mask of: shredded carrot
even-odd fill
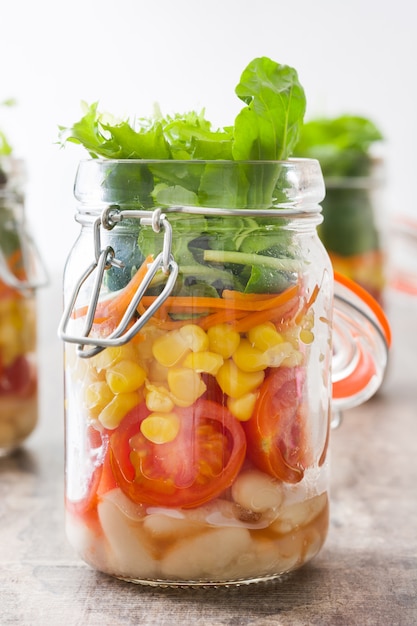
[[[246,293],[240,292],[233,290],[224,289],[222,292],[222,298],[227,299],[242,300],[247,302],[254,301],[267,300],[276,297],[276,294],[252,293]]]
[[[216,298],[200,296],[173,296],[169,297],[165,300],[164,307],[172,312],[188,312],[203,310],[209,313],[219,309],[225,311],[232,309],[243,311],[261,311],[276,307],[292,298],[298,290],[298,286],[293,286],[288,288],[282,293],[270,295],[260,294],[244,294],[238,291],[234,292],[229,290],[226,297]],[[155,300],[155,296],[146,296],[141,300],[146,309]],[[233,292],[236,295],[232,297]],[[256,299],[252,296],[258,296]]]
[[[115,293],[112,297],[101,300],[97,305],[94,319],[94,323],[98,324],[102,322],[111,320],[115,327],[119,323],[139,286],[147,273],[149,264],[153,262],[153,255],[148,255],[143,262],[136,273],[125,287],[119,291]],[[88,308],[88,304],[74,311],[73,316],[75,318],[83,317],[87,314]]]
[[[319,293],[320,289],[318,285],[319,284],[316,284],[309,299],[305,303],[297,315],[295,321],[298,325],[300,323],[303,317],[314,303]]]
[[[286,294],[286,299],[283,299],[280,306],[275,306],[269,309],[248,313],[234,324],[234,329],[240,333],[246,332],[255,326],[270,321],[277,323],[282,323],[286,320],[294,315],[298,307],[297,286],[293,286],[285,291],[282,295]]]
[[[171,315],[177,313],[190,314],[190,320],[205,330],[216,324],[231,323],[238,332],[245,332],[255,325],[269,320],[283,322],[288,318],[288,313],[295,314],[299,303],[298,295],[299,285],[292,285],[279,294],[246,294],[236,291],[224,290],[221,298],[213,298],[205,296],[169,296],[155,313],[153,317],[160,328],[168,330],[182,326],[187,320],[173,320]],[[94,319],[95,324],[109,323],[114,327],[120,322],[136,291],[146,274],[149,264],[154,260],[150,254],[144,261],[129,283],[121,290],[111,297],[103,300],[98,303]],[[138,306],[138,314],[143,314],[153,303],[157,296],[148,296],[144,295]],[[73,315],[78,318],[86,315],[88,307],[84,306],[76,310]]]
[[[221,324],[226,323],[231,323],[235,322],[243,317],[247,315],[246,311],[241,311],[234,309],[227,309],[227,310],[212,314],[201,319],[196,322],[204,331],[212,326]]]
[[[201,328],[206,329],[216,324],[231,323],[237,326],[248,329],[257,323],[270,320],[279,320],[286,317],[288,309],[295,313],[298,306],[298,285],[287,288],[283,293],[269,295],[261,294],[245,294],[238,292],[227,291],[226,298],[221,298],[174,296],[168,297],[162,306],[155,313],[153,317],[157,320],[160,327],[167,330],[175,328],[185,324],[184,320],[172,320],[170,314],[179,312],[186,313],[203,312],[207,315],[196,316],[192,319],[193,323],[198,324]],[[146,310],[155,300],[155,296],[146,296],[141,300]],[[232,297],[233,293],[237,295]]]

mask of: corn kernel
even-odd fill
[[[238,398],[229,397],[227,401],[227,405],[230,412],[240,421],[247,421],[251,418],[255,405],[258,396],[257,392],[250,392]]]
[[[299,334],[300,330],[298,326],[293,326],[286,328],[282,333],[283,338],[285,342],[289,342],[295,349],[298,349],[299,345]]]
[[[306,329],[302,329],[299,336],[300,340],[301,341],[305,344],[311,344],[314,340],[314,333],[310,330]]]
[[[183,362],[183,366],[190,368],[200,373],[205,372],[214,375],[217,373],[224,361],[222,356],[216,353],[208,351],[201,352],[195,352],[189,353]]]
[[[303,362],[304,361],[304,357],[302,353],[297,350],[295,350],[289,354],[281,363],[281,367],[296,367],[300,366]]]
[[[106,372],[106,380],[111,390],[114,394],[121,393],[126,393],[134,391],[140,388],[143,384],[146,378],[146,371],[138,363],[128,360],[123,360],[109,368]]]
[[[247,336],[252,345],[262,351],[269,349],[271,347],[283,342],[283,337],[277,330],[275,326],[272,322],[265,322],[267,323],[259,324],[248,331]]]
[[[216,376],[216,379],[220,387],[224,393],[233,398],[238,398],[257,389],[263,381],[264,377],[264,371],[252,372],[245,372],[238,368],[234,361],[230,359],[223,363]]]
[[[238,332],[234,330],[229,324],[220,324],[212,326],[208,329],[207,334],[209,341],[209,350],[215,352],[226,359],[230,357],[238,347],[240,340],[240,336]]]
[[[189,406],[195,402],[206,390],[206,385],[201,379],[198,373],[191,369],[183,368],[173,368],[168,373],[168,384],[174,401],[177,406]]]
[[[168,390],[164,387],[147,384],[146,387],[145,399],[147,408],[151,411],[154,411],[166,413],[171,412],[174,406],[174,403],[172,399]]]
[[[137,353],[133,345],[127,344],[115,347],[108,347],[97,355],[93,356],[90,361],[92,365],[96,368],[98,372],[105,370],[123,360],[137,360]]]
[[[85,389],[84,399],[87,408],[93,417],[97,417],[106,405],[110,403],[114,396],[113,393],[105,381],[96,381],[88,385]]]
[[[190,348],[187,344],[185,340],[180,334],[177,329],[159,337],[154,342],[152,348],[152,352],[155,359],[162,365],[169,368],[176,365],[190,352]]]
[[[179,333],[182,338],[186,344],[193,352],[197,352],[207,350],[209,346],[209,340],[207,335],[205,331],[197,325],[193,324],[186,324],[179,329]]]
[[[160,444],[167,443],[174,440],[177,436],[180,428],[180,421],[178,417],[175,413],[153,413],[143,420],[140,426],[140,430],[146,439],[156,444]]]
[[[149,360],[153,360],[153,343],[160,337],[167,333],[156,326],[151,324],[146,324],[141,331],[141,333],[143,336],[143,340],[138,347],[138,352],[140,355],[141,360],[145,361]]]
[[[263,352],[257,348],[252,346],[248,339],[242,339],[238,347],[232,356],[232,358],[236,365],[242,370],[246,372],[253,372],[265,370],[268,364],[268,363]]]
[[[292,344],[286,341],[270,348],[264,353],[269,367],[280,367],[283,361],[291,355],[296,351]]]
[[[118,426],[127,413],[140,403],[142,396],[139,392],[131,392],[129,393],[122,393],[115,395],[111,401],[100,413],[98,419],[105,428],[114,429]]]

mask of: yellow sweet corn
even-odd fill
[[[162,365],[166,367],[172,367],[179,364],[189,352],[197,352],[207,350],[209,345],[209,341],[206,333],[198,326],[194,324],[187,324],[177,329],[169,332],[157,338],[154,342],[152,348],[152,352],[155,359]]]
[[[227,406],[230,412],[240,421],[247,421],[251,418],[255,405],[258,396],[257,392],[250,392],[246,394],[237,398],[229,397],[227,401]]]
[[[280,367],[284,362],[284,361],[290,357],[294,359],[293,354],[301,354],[293,346],[290,342],[285,341],[270,348],[264,353],[269,367]]]
[[[85,388],[84,398],[85,404],[92,417],[97,417],[106,405],[110,403],[114,396],[113,392],[105,381],[94,381]]]
[[[141,334],[143,339],[138,347],[138,352],[142,361],[146,362],[147,361],[153,360],[153,344],[159,337],[163,336],[167,333],[156,326],[152,324],[148,324],[141,330]]]
[[[298,349],[299,345],[299,338],[300,328],[297,326],[291,326],[282,331],[282,335],[284,340],[284,342],[288,342],[296,349]]]
[[[263,381],[264,377],[264,371],[252,372],[245,372],[238,368],[232,359],[228,359],[221,367],[216,375],[216,379],[220,387],[224,393],[233,398],[238,398],[257,389]]]
[[[245,372],[255,372],[264,370],[268,365],[264,352],[255,347],[253,347],[249,340],[242,338],[238,347],[231,357],[238,367]]]
[[[146,372],[144,368],[137,363],[131,360],[122,360],[108,368],[106,371],[106,381],[111,390],[114,394],[131,392],[140,388],[143,384],[146,378]]]
[[[300,340],[301,341],[305,344],[311,344],[314,340],[314,334],[311,330],[307,329],[302,329],[299,336]]]
[[[240,334],[229,325],[225,323],[212,326],[208,329],[207,334],[209,342],[209,350],[215,352],[220,355],[225,359],[229,358],[238,347],[240,340]]]
[[[158,362],[161,365],[168,368],[175,366],[191,351],[189,346],[179,332],[176,330],[167,333],[157,338],[152,345],[152,352],[154,357]]]
[[[304,359],[303,353],[297,350],[293,350],[281,363],[281,367],[290,367],[290,368],[299,366],[303,363]]]
[[[196,352],[207,350],[209,346],[209,340],[206,332],[197,325],[193,324],[186,324],[179,329],[179,333],[180,335],[191,351]]]
[[[206,390],[206,385],[201,379],[199,374],[192,369],[184,368],[171,368],[168,373],[168,384],[174,403],[178,406],[187,407],[194,403]]]
[[[248,331],[247,336],[250,343],[255,347],[262,351],[264,351],[271,347],[283,342],[283,337],[277,330],[275,326],[272,322],[266,322],[253,327],[253,328]]]
[[[178,416],[174,412],[168,413],[153,413],[143,420],[140,426],[140,430],[146,439],[156,444],[160,444],[167,443],[174,440],[178,434],[180,427],[180,421]]]
[[[165,387],[161,386],[156,386],[149,383],[146,384],[145,399],[146,405],[149,410],[152,411],[167,413],[172,411],[174,404],[169,391]]]
[[[98,372],[105,370],[119,362],[125,360],[137,360],[137,354],[136,350],[132,344],[129,343],[121,346],[109,347],[104,350],[90,359],[91,364]]]
[[[141,402],[143,395],[138,392],[131,392],[129,393],[122,393],[115,395],[111,401],[99,414],[98,419],[105,428],[112,429],[117,427],[128,412]]]
[[[192,352],[187,355],[183,362],[183,366],[194,370],[200,373],[205,372],[214,375],[216,375],[224,360],[222,356],[214,352],[206,351],[200,352]]]

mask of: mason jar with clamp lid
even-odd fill
[[[388,356],[389,326],[379,305],[347,279],[335,280],[329,257],[317,234],[325,186],[318,161],[306,159],[282,161],[125,161],[92,159],[80,162],[74,186],[81,232],[70,253],[64,276],[65,307],[58,333],[65,343],[66,473],[66,531],[71,544],[89,565],[107,574],[136,583],[166,586],[223,586],[276,579],[308,562],[319,552],[326,539],[329,514],[329,463],[327,453],[331,423],[344,410],[370,399],[382,381]]]
[[[38,383],[36,323],[36,289],[47,282],[46,272],[27,226],[24,208],[26,176],[24,160],[4,155],[0,159],[0,455],[6,455],[21,445],[35,428],[38,418]]]

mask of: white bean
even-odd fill
[[[267,511],[276,509],[280,506],[283,497],[281,484],[276,480],[261,471],[253,469],[249,469],[241,473],[237,478],[232,488],[232,496],[235,502],[244,508],[257,513],[263,513]]]
[[[93,567],[102,571],[109,571],[108,564],[108,560],[106,550],[106,545],[102,537],[97,535],[91,528],[76,518],[67,513],[65,525],[66,535],[69,542],[74,548],[83,560],[84,560]]]
[[[147,539],[142,527],[142,521],[136,520],[126,516],[124,512],[109,498],[104,498],[98,506],[98,512],[101,525],[109,546],[109,566],[113,574],[130,578],[158,578],[158,563],[152,556],[147,548]]]
[[[190,522],[186,519],[172,516],[160,513],[154,513],[145,517],[143,524],[144,529],[149,537],[151,541],[155,541],[157,546],[160,541],[170,541],[174,542],[178,539],[195,534],[198,530],[201,532],[202,526],[201,524]]]
[[[304,501],[292,504],[284,507],[280,510],[278,518],[271,524],[271,529],[275,532],[282,534],[288,533],[301,526],[304,526],[311,522],[325,507],[327,500],[327,493],[323,493],[319,495]]]
[[[229,580],[231,575],[235,573],[235,563],[238,558],[251,550],[251,541],[250,534],[245,528],[227,528],[208,530],[197,536],[182,541],[168,553],[162,562],[162,576],[174,580]]]

